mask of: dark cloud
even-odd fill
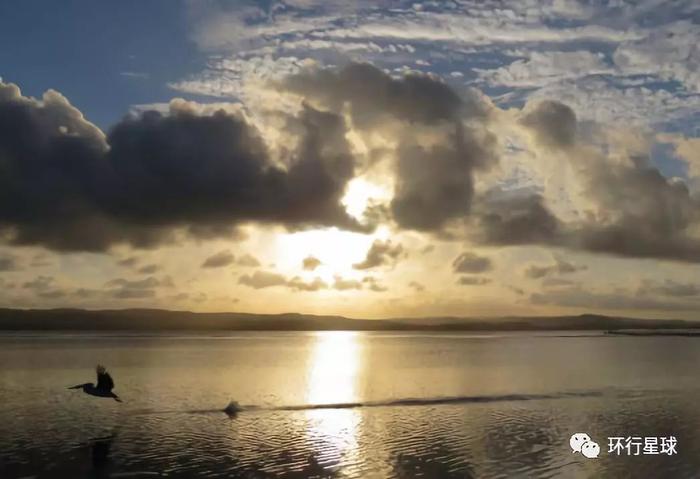
[[[134,267],[139,263],[139,259],[135,256],[131,256],[117,261],[117,265],[125,267],[130,267],[128,268]]]
[[[227,250],[223,250],[205,259],[201,266],[203,268],[219,268],[231,265],[235,261],[235,257],[231,252]]]
[[[472,174],[475,169],[493,164],[496,160],[496,140],[483,127],[490,108],[474,90],[461,95],[437,77],[423,74],[410,74],[397,79],[368,64],[352,64],[339,70],[313,70],[289,77],[277,87],[300,95],[320,108],[339,113],[347,107],[354,127],[363,130],[376,130],[396,121],[402,124],[403,136],[394,139],[398,141],[395,166],[396,184],[390,209],[396,222],[403,228],[425,231],[439,231],[450,221],[463,217],[469,213],[473,192]],[[418,131],[441,138],[433,142],[420,142]]]
[[[138,269],[138,273],[143,274],[153,274],[157,272],[160,268],[158,265],[154,264],[150,264],[143,266]]]
[[[15,256],[11,255],[0,255],[0,272],[4,272],[15,271],[19,269],[19,265],[17,260]]]
[[[511,285],[508,286],[509,291],[510,290],[519,296],[524,296],[526,293],[524,289]]]
[[[668,179],[651,163],[648,152],[626,151],[626,161],[610,161],[603,156],[576,148],[575,142],[576,128],[575,115],[564,105],[553,102],[544,102],[527,109],[522,121],[535,130],[537,141],[546,147],[556,146],[565,152],[584,187],[584,193],[593,206],[583,213],[580,220],[566,223],[559,220],[547,207],[540,195],[516,196],[494,191],[480,199],[473,234],[480,241],[487,244],[543,244],[627,257],[664,259],[689,262],[700,262],[700,237],[696,234],[700,224],[700,198],[692,195],[684,181],[677,178]]]
[[[281,286],[286,287],[294,291],[299,291],[312,292],[328,288],[328,285],[319,278],[316,278],[310,281],[305,281],[301,278],[296,276],[289,279],[284,275],[272,272],[264,271],[256,271],[251,275],[242,275],[239,279],[239,283],[255,289],[261,289]]]
[[[138,280],[130,280],[123,278],[116,278],[105,283],[106,290],[100,293],[109,298],[118,299],[142,299],[153,298],[157,296],[157,290],[160,288],[172,288],[176,285],[169,276],[165,276],[160,279],[150,276],[146,278]]]
[[[154,277],[150,277],[140,280],[128,280],[124,278],[119,278],[113,279],[107,282],[105,286],[109,287],[113,287],[117,286],[125,288],[134,289],[141,289],[154,288],[160,286],[160,281]]]
[[[264,271],[256,271],[251,275],[246,274],[239,277],[238,283],[248,286],[255,289],[260,289],[277,286],[281,286],[286,284],[287,280],[284,275],[276,273]]]
[[[568,286],[572,286],[576,285],[576,282],[568,279],[556,277],[545,277],[541,283],[543,287],[555,287]]]
[[[191,102],[172,101],[168,115],[152,111],[122,119],[105,135],[58,93],[50,90],[39,100],[23,97],[15,85],[0,84],[0,236],[13,244],[36,245],[63,251],[104,251],[119,243],[144,248],[175,240],[180,233],[202,238],[219,237],[240,238],[240,226],[251,222],[283,225],[290,229],[326,226],[368,232],[371,223],[360,224],[346,213],[341,200],[359,165],[346,138],[350,126],[356,131],[392,134],[393,145],[383,157],[391,158],[395,189],[390,203],[372,206],[365,216],[375,222],[390,217],[399,228],[444,234],[465,223],[468,239],[484,245],[545,245],[628,257],[700,262],[700,200],[682,180],[667,178],[638,152],[612,162],[581,147],[581,130],[570,107],[549,100],[526,105],[519,120],[538,143],[558,160],[570,162],[588,205],[573,218],[560,219],[537,191],[515,193],[496,189],[475,196],[473,176],[497,162],[499,145],[489,130],[497,119],[481,96],[471,90],[460,94],[435,76],[416,74],[395,78],[368,64],[352,64],[344,68],[308,70],[275,83],[275,89],[302,97],[298,113],[273,112],[280,121],[283,135],[294,139],[289,145],[268,144],[256,127],[232,107],[212,113]],[[387,263],[387,257],[370,252],[366,260],[355,265],[360,270]]]
[[[575,142],[577,127],[577,122],[576,115],[570,107],[561,103],[554,101],[546,100],[527,105],[523,113],[521,120],[522,124],[533,130],[539,142],[550,147],[564,148],[572,146]]]
[[[585,265],[577,265],[555,256],[554,259],[554,264],[546,265],[530,265],[524,272],[525,276],[529,278],[536,279],[543,278],[552,275],[559,275],[570,274],[588,269]]]
[[[151,289],[139,289],[123,288],[119,288],[110,292],[109,296],[115,299],[147,299],[156,297],[157,294],[155,290]]]
[[[491,283],[492,279],[482,277],[474,276],[463,276],[458,279],[457,283],[461,285],[470,286],[476,286],[483,285]]]
[[[365,260],[359,263],[353,264],[353,268],[361,270],[374,268],[384,265],[394,265],[402,255],[404,251],[401,244],[393,244],[391,240],[381,241],[383,240],[375,240],[372,244],[367,253]]]
[[[463,218],[470,213],[473,194],[473,183],[472,172],[479,164],[496,162],[491,158],[494,140],[490,139],[485,140],[476,133],[459,123],[454,125],[454,131],[448,135],[443,143],[428,147],[421,145],[402,145],[397,152],[396,186],[391,204],[391,208],[394,218],[401,227],[423,231],[439,231],[452,220]]]
[[[493,245],[545,244],[561,242],[562,232],[563,227],[558,219],[547,208],[542,197],[536,194],[514,195],[502,195],[498,192],[490,192],[490,196],[485,196],[480,202],[478,212],[474,219],[474,224],[469,234],[479,243]]]
[[[425,290],[426,289],[424,285],[416,281],[412,281],[407,285],[415,291],[417,292],[421,292]]]
[[[67,294],[61,289],[56,287],[54,277],[40,275],[33,279],[22,284],[22,288],[30,291],[40,298],[52,300],[64,297]]]
[[[681,298],[691,298],[696,297],[700,300],[700,284],[696,283],[685,283],[672,280],[666,280],[661,283],[647,280],[643,282],[638,291],[638,295],[642,296],[646,296],[650,294]]]
[[[298,277],[292,277],[286,284],[289,288],[295,291],[316,291],[328,288],[327,284],[319,278],[316,278],[308,282],[305,281]]]
[[[700,239],[694,231],[700,227],[700,199],[691,195],[685,183],[677,179],[667,179],[655,168],[641,164],[611,165],[600,162],[593,162],[580,168],[588,187],[586,193],[596,209],[586,212],[579,221],[564,223],[547,208],[541,196],[534,194],[522,196],[493,193],[480,199],[477,213],[471,222],[470,237],[478,243],[493,245],[511,245],[534,244],[556,246],[624,257],[664,259],[687,262],[700,262]]]
[[[52,287],[55,279],[51,276],[45,276],[41,275],[33,279],[22,284],[22,288],[37,291],[45,291]]]
[[[322,264],[322,262],[317,258],[313,256],[309,256],[305,258],[304,257],[302,264],[304,270],[307,270],[312,271]]]
[[[50,259],[50,256],[44,253],[38,253],[32,257],[30,264],[31,267],[39,267],[37,268],[45,267],[53,265],[53,263]]]
[[[115,244],[126,243],[136,247],[145,247],[172,240],[174,230],[182,230],[201,237],[231,234],[234,225],[251,221],[283,224],[295,228],[330,225],[357,230],[364,229],[347,215],[340,201],[347,183],[353,176],[354,162],[345,138],[346,128],[341,116],[307,107],[289,120],[295,123],[299,139],[297,148],[288,151],[285,168],[270,160],[267,146],[258,133],[240,114],[219,111],[213,114],[199,113],[196,107],[181,101],[172,102],[169,115],[151,111],[128,117],[116,124],[107,136],[89,122],[58,93],[49,90],[41,101],[23,97],[16,86],[0,83],[0,165],[4,173],[0,178],[0,230],[15,244],[35,244],[58,250],[103,251]]]
[[[588,171],[588,194],[597,206],[593,220],[579,228],[575,233],[581,247],[589,251],[636,257],[663,258],[681,261],[700,262],[700,238],[692,231],[700,227],[700,200],[690,194],[687,186],[682,180],[665,178],[656,168],[639,163],[628,165],[592,165]]]
[[[318,69],[307,71],[288,77],[278,87],[296,93],[314,101],[326,110],[340,111],[345,105],[349,105],[351,117],[355,126],[362,129],[371,129],[381,125],[387,117],[403,119],[407,122],[430,124],[438,122],[458,120],[466,113],[483,115],[485,107],[479,103],[477,98],[462,98],[449,86],[436,77],[422,74],[410,74],[400,79],[393,78],[372,65],[355,63],[338,70],[328,69]]]
[[[493,265],[490,258],[482,256],[469,252],[465,252],[460,255],[453,261],[452,266],[455,273],[482,273],[493,269]]]
[[[65,291],[58,289],[53,289],[55,290],[40,291],[37,293],[37,297],[38,296],[45,299],[59,299],[65,297],[67,293]]]
[[[244,255],[238,258],[236,262],[237,265],[245,267],[255,267],[260,266],[260,263],[258,259],[253,256],[249,254],[244,254]]]

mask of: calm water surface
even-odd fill
[[[0,334],[0,478],[87,477],[398,478],[700,477],[700,338],[664,337],[607,337],[597,334],[521,334],[248,333],[213,335]],[[668,436],[677,437],[677,456],[614,456],[607,453],[607,436]],[[124,403],[91,397],[65,387],[94,380],[94,366],[98,361],[108,366]],[[569,437],[575,432],[587,432],[602,446],[599,459],[586,459],[569,449]],[[233,420],[220,411],[233,399],[244,407]]]

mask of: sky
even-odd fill
[[[82,307],[91,309],[149,307],[196,311],[299,312],[357,317],[555,315],[593,313],[658,318],[697,318],[700,304],[700,8],[697,1],[462,0],[442,2],[338,0],[241,1],[165,0],[108,2],[23,0],[0,3],[0,202],[0,306],[26,308]]]

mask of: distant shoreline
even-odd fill
[[[610,335],[633,336],[664,336],[687,337],[700,337],[700,330],[687,331],[649,330],[631,330],[627,331],[623,330],[614,330],[610,331],[605,331],[605,334]]]
[[[700,321],[690,321],[674,319],[644,319],[587,314],[573,316],[472,318],[464,317],[440,317],[373,319],[356,319],[329,315],[325,316],[294,313],[275,314],[231,313],[201,313],[155,309],[89,310],[79,309],[20,309],[0,308],[0,330],[9,331],[423,331],[427,332],[530,331],[601,331],[607,334],[700,336]]]

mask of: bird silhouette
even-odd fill
[[[111,391],[114,387],[114,381],[103,365],[97,365],[96,369],[97,377],[97,383],[96,387],[93,383],[85,383],[70,387],[67,389],[82,389],[87,394],[98,397],[111,398],[118,402],[122,402],[120,398]]]

